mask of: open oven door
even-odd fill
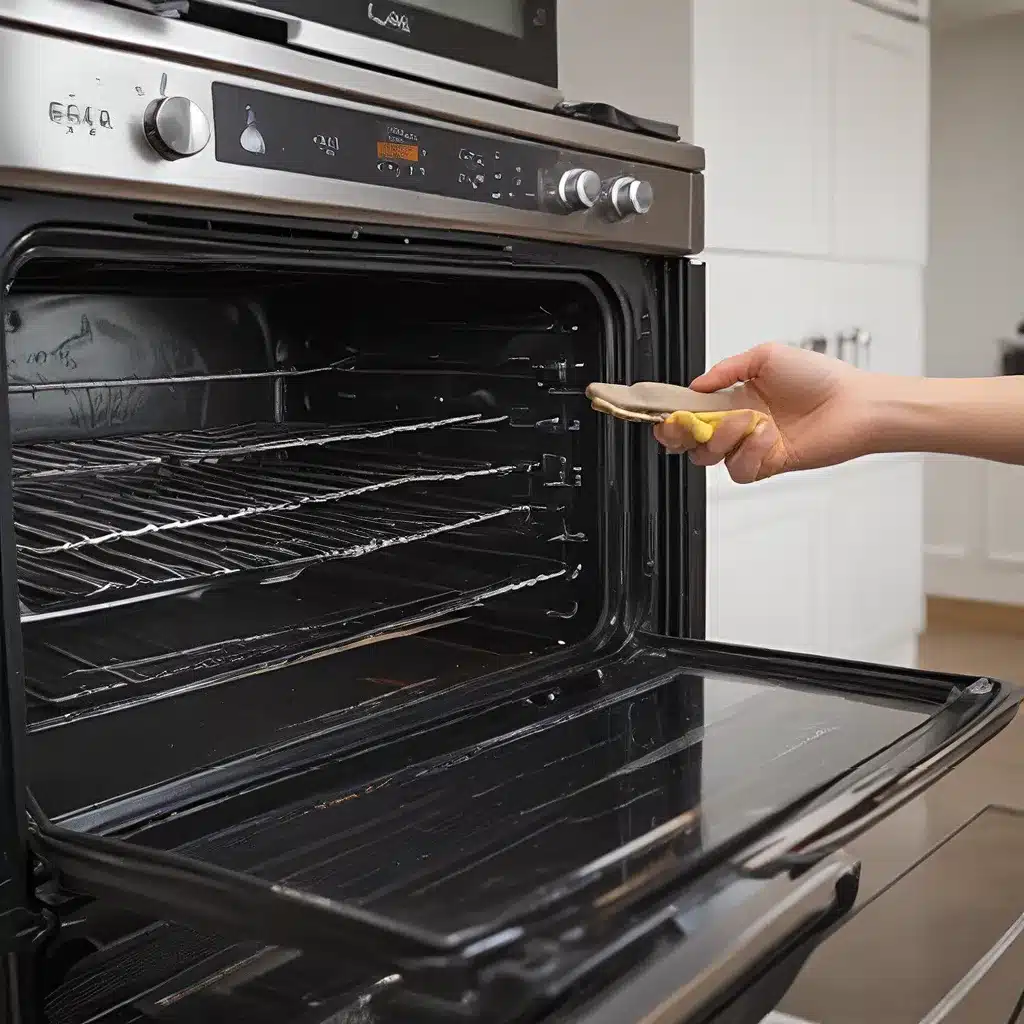
[[[137,987],[121,998],[148,1004],[168,1000],[194,1020],[196,999],[214,1000],[224,1020],[249,981],[227,986],[223,978],[271,953],[293,970],[295,957],[329,957],[332,967],[331,1012],[373,1001],[378,1021],[576,1019],[592,1022],[750,1020],[769,1010],[814,944],[853,905],[858,867],[841,853],[842,845],[921,791],[1013,719],[1021,694],[1005,684],[719,646],[639,633],[627,647],[567,677],[541,680],[537,692],[436,730],[430,741],[412,736],[358,755],[328,760],[162,820],[101,836],[52,825],[33,807],[35,843],[66,889],[110,900],[204,937],[178,980],[110,967]],[[739,1007],[744,994],[764,1005]]]

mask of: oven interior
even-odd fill
[[[3,305],[12,446],[13,499],[32,786],[54,816],[120,796],[128,776],[139,789],[495,674],[567,653],[602,631],[616,596],[607,566],[606,497],[598,472],[603,426],[589,411],[583,388],[602,373],[613,332],[602,293],[584,278],[561,274],[476,274],[377,267],[266,267],[242,261],[178,262],[43,257],[24,264]],[[69,778],[69,748],[91,765]],[[115,743],[133,764],[104,755]]]

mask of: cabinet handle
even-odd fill
[[[837,354],[838,358],[858,368],[868,369],[870,361],[870,349],[872,342],[872,334],[863,328],[856,327],[848,332],[840,332],[837,336]]]
[[[803,339],[799,344],[801,348],[823,354],[827,352],[827,338],[821,334]]]
[[[869,370],[872,340],[872,335],[869,331],[862,329],[857,329],[857,355],[858,359],[857,364],[859,368]]]

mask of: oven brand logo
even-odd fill
[[[368,4],[368,19],[383,27],[406,33],[411,35],[411,24],[408,15],[400,14],[396,11],[392,10],[383,18],[374,13],[374,5],[372,2]]]

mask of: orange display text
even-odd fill
[[[419,147],[414,144],[402,144],[377,141],[377,159],[395,159],[416,163],[419,159]]]

